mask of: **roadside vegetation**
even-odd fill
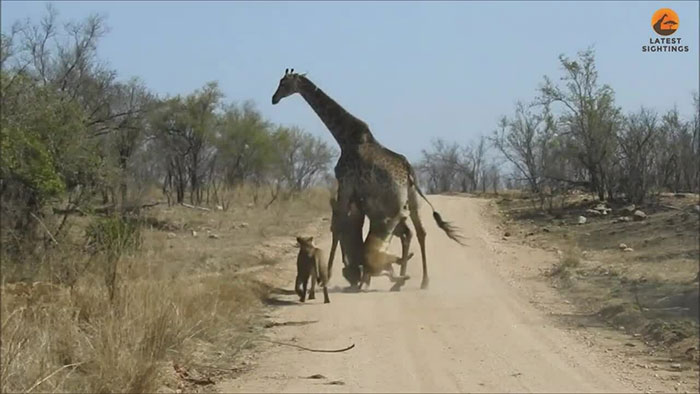
[[[583,315],[604,322],[611,327],[641,339],[653,348],[669,352],[673,360],[691,362],[679,368],[695,365],[700,358],[698,338],[699,324],[698,262],[700,258],[698,231],[699,218],[697,194],[678,194],[666,193],[659,196],[657,205],[633,206],[617,203],[600,203],[591,195],[582,194],[566,196],[562,204],[551,211],[542,211],[532,205],[538,205],[535,195],[519,192],[505,192],[494,198],[503,217],[503,237],[508,241],[519,242],[553,251],[558,254],[558,263],[542,273]],[[645,216],[640,218],[632,214],[644,208]],[[597,209],[603,212],[603,205],[607,213],[591,213]],[[580,217],[587,219],[581,224]]]
[[[559,263],[542,274],[585,314],[643,339],[650,345],[667,349],[679,360],[698,362],[700,242],[700,102],[697,91],[692,94],[693,113],[683,115],[675,108],[659,110],[651,108],[623,109],[616,104],[614,86],[599,80],[594,51],[586,48],[573,58],[560,55],[561,74],[555,77],[545,77],[530,101],[517,103],[513,115],[504,116],[497,124],[493,133],[468,144],[435,140],[419,164],[422,179],[432,193],[471,193],[496,200],[505,221],[504,240],[517,240],[558,252]]]
[[[328,171],[338,152],[324,142],[299,128],[277,126],[264,119],[251,102],[224,97],[215,80],[188,94],[169,97],[157,96],[140,79],[121,76],[96,55],[100,40],[107,32],[105,20],[96,14],[77,22],[63,22],[50,5],[41,21],[19,21],[3,34],[0,63],[0,104],[2,119],[0,130],[1,266],[0,392],[153,392],[208,385],[214,373],[232,373],[237,350],[250,345],[250,325],[270,287],[257,278],[255,267],[270,267],[292,246],[293,235],[328,214]]]

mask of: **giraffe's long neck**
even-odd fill
[[[375,141],[366,123],[352,115],[315,85],[315,84],[305,77],[301,76],[300,81],[299,92],[319,117],[329,130],[342,149],[344,147],[350,144],[371,141]]]

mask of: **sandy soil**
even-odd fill
[[[269,339],[322,349],[342,348],[354,343],[354,348],[342,353],[317,353],[266,343],[257,348],[254,369],[236,378],[220,382],[215,389],[221,392],[643,392],[671,392],[687,388],[643,367],[634,357],[623,353],[623,340],[600,328],[592,329],[563,322],[560,316],[573,316],[572,307],[538,277],[539,268],[551,265],[555,254],[500,239],[489,214],[492,204],[486,200],[458,197],[428,196],[442,216],[462,228],[468,246],[463,247],[452,241],[436,226],[425,203],[422,209],[422,217],[428,233],[427,241],[428,267],[431,281],[429,290],[420,290],[421,272],[419,247],[415,239],[410,249],[416,254],[409,264],[408,272],[412,277],[400,292],[389,292],[390,284],[387,278],[373,278],[371,288],[361,293],[344,293],[346,284],[340,273],[341,261],[337,256],[331,284],[331,304],[323,305],[320,291],[316,299],[303,304],[290,292],[276,295],[269,312],[270,319],[276,324],[266,332]],[[292,289],[296,271],[291,259],[282,272],[286,290]],[[327,252],[330,245],[329,232],[316,241]],[[392,248],[399,255],[399,241],[395,239]],[[610,347],[619,345],[621,352]]]

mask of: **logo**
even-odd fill
[[[664,36],[669,36],[675,33],[679,26],[679,20],[678,16],[675,11],[669,8],[663,8],[656,10],[653,15],[651,21],[652,26],[654,31],[658,34]]]
[[[685,41],[679,36],[668,37],[675,34],[679,28],[679,18],[677,13],[673,10],[669,8],[660,8],[653,13],[651,19],[651,25],[653,30],[657,35],[654,37],[650,37],[647,45],[642,45],[642,52],[689,52],[689,45],[684,45]]]

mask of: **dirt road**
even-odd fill
[[[344,293],[345,282],[340,273],[341,261],[337,258],[332,280],[331,304],[323,305],[322,296],[301,306],[292,294],[278,296],[279,305],[271,311],[273,321],[284,324],[269,330],[269,338],[315,348],[342,348],[354,342],[355,348],[343,353],[312,353],[285,346],[266,345],[254,370],[236,379],[223,382],[216,388],[223,392],[632,392],[639,390],[607,364],[606,356],[586,345],[531,304],[520,289],[503,276],[502,268],[509,257],[500,250],[500,239],[487,231],[481,212],[485,201],[458,197],[428,196],[443,217],[461,227],[468,246],[463,247],[450,240],[435,224],[425,203],[421,210],[427,233],[428,267],[431,280],[429,290],[419,290],[421,278],[420,256],[417,240],[411,246],[416,256],[408,263],[411,278],[401,292],[389,292],[390,282],[385,278],[374,278],[368,293]],[[525,265],[532,255],[515,253],[519,264]],[[317,243],[328,252],[330,238],[324,235]],[[290,261],[288,289],[293,287],[294,263]],[[393,240],[392,249],[399,254],[399,240]],[[307,378],[316,374],[324,375],[315,379]]]

